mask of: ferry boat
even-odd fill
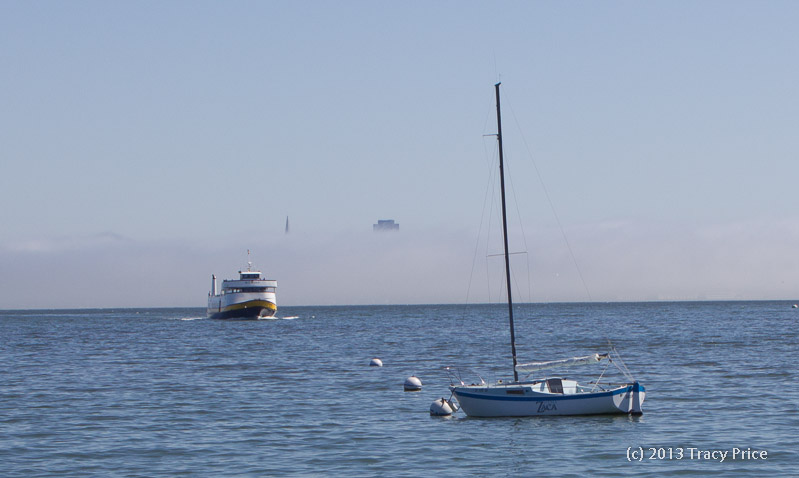
[[[247,271],[239,271],[239,280],[223,280],[221,293],[217,288],[217,277],[212,274],[212,289],[209,293],[208,300],[207,317],[215,319],[256,319],[274,316],[277,309],[276,300],[276,293],[277,281],[261,278],[261,272],[252,270],[252,263],[248,261]]]

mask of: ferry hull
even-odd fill
[[[265,318],[273,317],[277,309],[276,305],[272,302],[261,300],[253,300],[222,308],[216,311],[208,310],[208,317],[214,319],[232,319],[241,320]]]
[[[513,391],[519,387],[452,387],[452,391],[465,414],[472,417],[520,417],[550,415],[636,414],[642,414],[641,407],[645,397],[645,388],[636,382],[612,390],[593,393],[562,394],[542,393],[527,391],[522,394]]]

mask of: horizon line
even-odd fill
[[[649,299],[647,300],[611,300],[603,301],[599,300],[589,301],[548,301],[526,302],[514,302],[514,306],[536,305],[578,304],[583,305],[594,304],[598,305],[615,304],[680,303],[722,303],[726,302],[733,303],[756,302],[777,302],[798,303],[799,299]],[[395,303],[373,304],[321,304],[299,305],[283,305],[278,308],[317,307],[334,307],[338,308],[351,307],[407,307],[430,306],[506,306],[508,302],[484,302],[482,303]],[[179,309],[207,309],[207,306],[115,306],[93,307],[35,308],[1,308],[0,312],[35,311],[105,310],[122,309],[126,310]]]

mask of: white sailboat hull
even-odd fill
[[[568,367],[598,362],[605,358],[610,359],[610,353],[593,355],[553,361],[518,364],[517,360],[509,254],[501,117],[500,108],[500,82],[495,87],[496,98],[498,158],[502,213],[502,237],[504,242],[505,276],[504,286],[507,292],[508,317],[514,382],[488,385],[481,380],[480,384],[465,385],[458,376],[459,385],[449,387],[465,413],[472,417],[520,417],[550,415],[635,414],[640,414],[645,395],[644,387],[633,379],[620,360],[617,366],[631,383],[621,384],[599,383],[599,379],[590,387],[580,386],[576,381],[555,377],[532,381],[519,381],[519,372],[529,373],[539,370]]]
[[[564,393],[534,392],[532,385],[516,384],[488,386],[452,386],[452,391],[466,415],[473,417],[519,417],[553,415],[631,414],[642,414],[641,407],[645,398],[645,389],[637,381],[611,390],[595,392]]]

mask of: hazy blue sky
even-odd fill
[[[791,1],[515,2],[252,1],[212,2],[0,1],[0,308],[159,306],[204,306],[211,276],[234,277],[251,249],[254,264],[279,281],[280,305],[456,302],[497,300],[497,280],[485,281],[501,263],[485,256],[499,251],[478,241],[478,230],[496,232],[489,183],[494,165],[493,83],[502,79],[506,154],[513,177],[511,248],[529,253],[514,257],[514,273],[530,300],[799,299],[799,36],[796,32],[799,4]],[[584,287],[532,164],[534,160],[584,278]],[[372,223],[390,217],[402,225],[398,235],[374,235]],[[291,216],[291,235],[282,234],[286,216]]]

